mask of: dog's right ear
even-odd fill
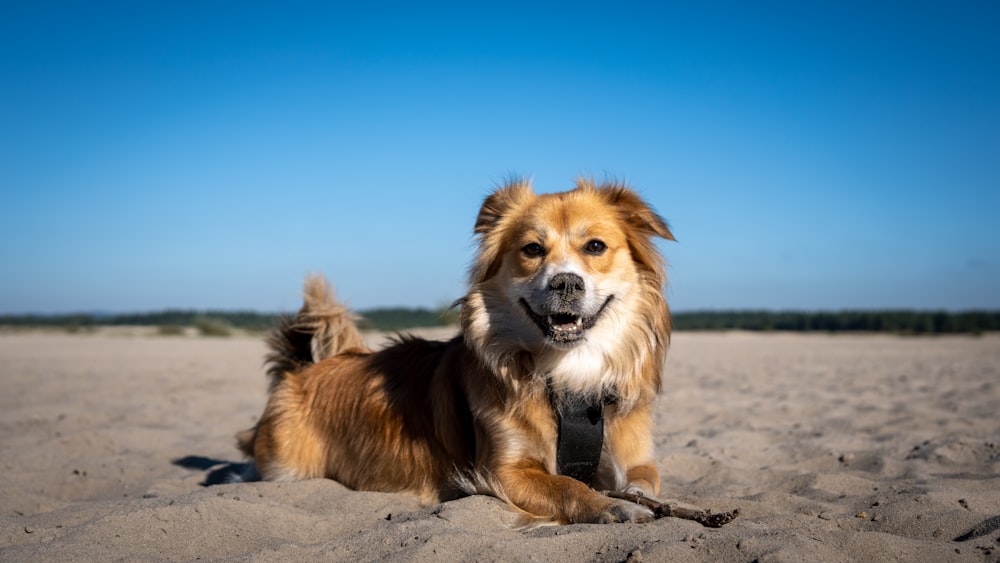
[[[500,225],[504,219],[535,195],[534,194],[530,181],[520,178],[514,178],[498,189],[484,201],[475,224],[474,231],[479,240],[479,250],[470,270],[470,282],[474,285],[493,277],[499,268],[503,249],[504,239]]]
[[[475,224],[474,233],[482,237],[496,228],[502,218],[519,205],[534,193],[530,181],[522,178],[513,178],[503,186],[499,188],[484,201]]]

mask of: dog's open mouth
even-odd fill
[[[610,296],[594,315],[587,317],[569,313],[557,313],[546,315],[539,314],[534,311],[524,298],[520,299],[520,303],[528,315],[542,331],[545,336],[556,343],[569,343],[574,342],[583,337],[586,331],[593,327],[614,296]]]

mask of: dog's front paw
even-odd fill
[[[640,505],[625,501],[616,501],[598,516],[597,523],[621,523],[625,522],[634,523],[642,523],[654,520],[654,513],[649,509]]]
[[[653,496],[647,489],[636,484],[631,484],[622,491],[627,494],[636,495],[648,498],[653,498]]]

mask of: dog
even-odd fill
[[[485,198],[473,229],[479,247],[469,272],[468,293],[458,301],[461,332],[449,342],[399,336],[385,349],[369,351],[355,326],[353,314],[337,300],[323,277],[307,277],[302,310],[282,322],[269,337],[270,398],[256,426],[237,435],[238,447],[252,460],[253,477],[278,481],[328,477],[356,490],[413,492],[428,504],[472,494],[489,494],[504,500],[529,521],[559,523],[644,522],[654,517],[648,508],[601,494],[602,489],[658,496],[659,475],[653,461],[651,404],[659,391],[671,326],[665,292],[665,265],[654,239],[675,240],[666,222],[626,184],[579,179],[571,191],[537,195],[528,180],[513,179]]]

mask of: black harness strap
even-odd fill
[[[604,438],[604,401],[599,398],[576,395],[557,397],[553,395],[552,400],[558,423],[557,460],[557,470],[559,474],[571,477],[591,486],[599,464]]]

